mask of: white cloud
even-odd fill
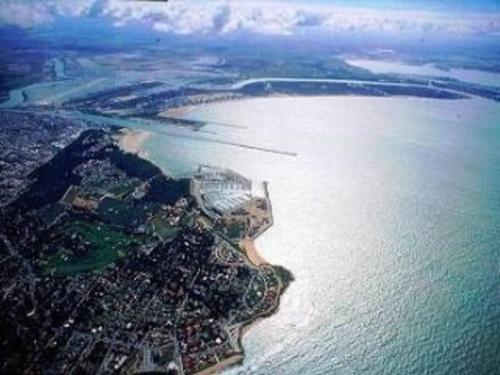
[[[472,34],[479,33],[496,34],[500,33],[500,14],[465,14],[461,15],[419,11],[395,11],[340,7],[274,0],[249,1],[245,0],[214,0],[210,1],[188,0],[171,0],[167,3],[159,2],[136,2],[129,0],[4,0],[0,10],[0,23],[14,24],[24,27],[30,27],[50,21],[59,16],[71,16],[76,17],[91,14],[110,18],[113,25],[120,27],[133,22],[141,22],[149,25],[157,31],[179,34],[227,34],[244,33],[285,35],[302,34],[312,32],[323,32],[327,33],[349,31],[372,32]]]
[[[11,1],[1,5],[0,8],[0,23],[20,26],[23,27],[32,27],[52,20],[52,14],[46,6],[42,4],[26,4],[24,3]]]
[[[33,27],[44,23],[51,22],[55,17],[62,16],[79,17],[88,14],[94,5],[99,0],[8,0],[2,0],[0,7],[0,24],[14,25],[22,27]]]

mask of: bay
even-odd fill
[[[189,175],[200,162],[231,168],[253,179],[268,181],[276,224],[256,242],[260,253],[273,264],[280,264],[291,270],[296,279],[283,297],[279,312],[255,325],[243,339],[246,355],[244,365],[228,370],[228,374],[493,374],[500,368],[500,196],[500,106],[492,101],[476,99],[454,101],[406,98],[325,97],[283,97],[246,100],[200,106],[185,117],[206,121],[210,124],[191,136],[179,136],[156,125],[146,126],[152,135],[145,147],[151,160],[175,175]],[[284,154],[239,147],[235,144],[288,152]]]

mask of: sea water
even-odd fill
[[[228,370],[227,374],[498,374],[500,367],[500,105],[486,100],[437,100],[408,98],[311,97],[307,98],[267,98],[206,105],[185,116],[212,122],[192,137],[166,133],[162,127],[148,127],[153,135],[145,146],[151,160],[175,175],[190,174],[200,162],[232,168],[254,180],[268,180],[275,225],[256,242],[260,253],[273,264],[281,264],[293,272],[295,280],[282,298],[279,312],[253,327],[243,340],[246,355],[244,365]],[[298,154],[294,156],[238,147],[236,143]],[[235,144],[210,143],[210,139],[229,141]]]

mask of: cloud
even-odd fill
[[[90,10],[97,4],[98,0],[77,0],[73,1],[69,0],[2,0],[0,7],[0,24],[13,25],[25,28],[33,27],[50,22],[59,16],[80,17],[89,14]]]
[[[13,25],[24,27],[32,27],[52,20],[52,14],[46,6],[42,4],[31,4],[31,7],[27,4],[11,1],[1,5],[0,8],[0,19],[2,24]]]
[[[201,33],[206,34],[217,33],[221,34],[244,33],[288,35],[316,32],[354,31],[365,32],[397,32],[462,34],[481,33],[498,33],[500,29],[500,15],[450,14],[420,11],[396,11],[340,7],[302,3],[289,3],[277,0],[259,1],[185,1],[171,0],[169,4],[150,4],[146,6],[141,3],[118,0],[109,0],[104,8],[104,14],[119,19],[125,24],[132,21],[147,22],[150,18],[155,18],[154,28],[161,31],[180,34]]]
[[[408,10],[402,11],[320,5],[315,3],[287,2],[281,0],[239,1],[217,0],[210,1],[188,0],[171,0],[167,3],[159,2],[136,2],[128,0],[4,0],[0,12],[0,23],[17,25],[23,27],[33,27],[53,20],[60,16],[78,17],[85,16],[107,17],[117,28],[139,22],[149,25],[152,29],[162,32],[177,34],[233,34],[246,33],[270,35],[289,35],[313,33],[356,32],[414,33],[423,34],[485,34],[498,35],[500,31],[500,14],[474,14],[470,13],[454,14]]]

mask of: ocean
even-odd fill
[[[294,274],[295,280],[284,295],[278,313],[254,326],[243,340],[246,356],[243,365],[228,370],[227,374],[291,375],[314,374],[500,374],[500,105],[488,100],[435,100],[397,97],[383,98],[353,97],[278,97],[246,100],[200,106],[185,117],[206,121],[210,124],[197,133],[180,130],[174,135],[157,126],[147,126],[153,135],[144,146],[151,160],[175,176],[189,175],[199,162],[231,168],[253,179],[268,181],[275,222],[274,226],[256,241],[259,251],[270,263],[283,265]],[[286,154],[240,147],[235,144],[287,152]]]

